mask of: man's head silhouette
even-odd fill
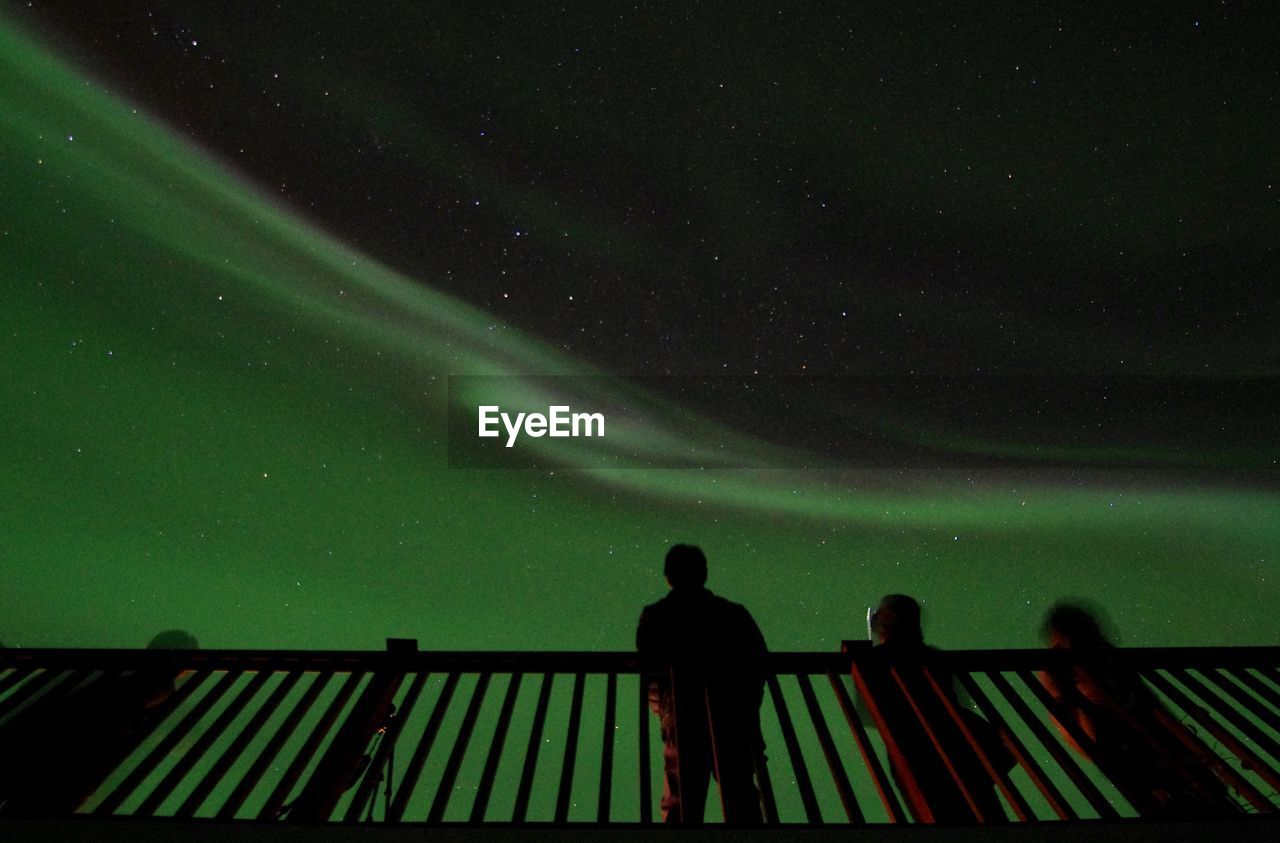
[[[675,544],[668,552],[665,559],[664,574],[672,589],[685,588],[698,588],[704,585],[707,579],[707,563],[705,555],[699,547],[685,544]]]
[[[1052,607],[1045,620],[1044,630],[1051,646],[1057,648],[1085,650],[1096,650],[1108,644],[1108,637],[1103,630],[1097,611],[1079,603],[1069,602],[1059,602]]]
[[[874,615],[873,625],[882,642],[909,643],[919,644],[923,642],[920,605],[913,597],[901,594],[891,594],[882,598]]]

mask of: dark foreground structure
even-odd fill
[[[385,652],[0,650],[0,837],[39,835],[92,839],[105,831],[154,839],[344,839],[360,831],[365,839],[429,835],[443,840],[481,831],[489,839],[573,830],[577,836],[663,834],[656,820],[663,754],[642,676],[656,666],[640,664],[634,653],[422,652],[413,641],[391,640]],[[1058,657],[1048,650],[939,652],[934,666],[869,678],[876,665],[871,648],[858,642],[837,653],[770,653],[762,719],[765,753],[755,763],[765,825],[750,832],[761,839],[860,826],[868,837],[1065,839],[1085,825],[1102,839],[1196,838],[1212,826],[1266,825],[1244,831],[1276,832],[1280,801],[1280,648],[1127,649],[1119,651],[1163,707],[1167,722],[1135,728],[1135,739],[1192,788],[1212,780],[1214,809],[1204,816],[1144,817],[1132,781],[1112,781],[1092,759],[1099,749],[1041,679]],[[930,825],[928,794],[917,791],[893,729],[906,718],[929,742],[942,769],[955,769],[957,791],[974,810],[947,829]],[[714,795],[708,802],[704,835],[734,833],[722,825],[725,807]],[[987,779],[977,783],[959,773],[958,753],[970,753]],[[708,712],[686,683],[681,711]],[[980,787],[997,794],[999,815],[976,794]]]

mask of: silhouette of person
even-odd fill
[[[759,714],[765,680],[763,658],[768,651],[762,634],[747,608],[711,593],[705,586],[708,567],[704,553],[696,546],[676,544],[666,554],[664,573],[671,590],[664,598],[644,608],[637,629],[637,649],[647,670],[651,707],[660,718],[665,777],[661,808],[664,823],[701,823],[711,774],[717,776],[727,823],[741,826],[761,823],[760,796],[752,778],[757,760],[763,761]]]
[[[864,676],[875,706],[894,745],[890,750],[890,770],[917,821],[931,815],[936,824],[971,824],[978,822],[975,805],[985,825],[1007,821],[996,794],[994,781],[925,676],[925,668],[995,766],[1007,770],[1013,763],[991,725],[958,699],[952,673],[936,656],[938,651],[924,642],[919,603],[909,595],[893,594],[883,597],[872,617],[872,632],[877,641],[865,660]],[[954,767],[954,774],[934,744],[935,738]],[[928,724],[932,738],[916,713],[916,706]],[[861,700],[861,707],[870,707],[869,701]]]
[[[0,771],[0,815],[51,816],[71,813],[92,794],[101,781],[168,712],[164,704],[171,699],[182,671],[167,665],[115,673],[107,673],[31,706],[14,717],[0,733],[0,757],[6,760]],[[169,630],[154,637],[146,648],[192,650],[200,647],[194,636],[180,630]]]
[[[1064,714],[1088,740],[1089,746],[1082,746],[1059,721],[1058,726],[1070,744],[1103,771],[1142,816],[1172,819],[1239,816],[1240,810],[1221,781],[1192,752],[1174,730],[1182,729],[1102,631],[1102,627],[1094,612],[1078,604],[1062,602],[1049,609],[1043,629],[1051,648],[1063,656],[1039,676],[1042,684],[1061,705]]]

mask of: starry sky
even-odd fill
[[[1101,598],[1129,643],[1274,643],[1280,503],[1274,488],[1278,222],[1274,23],[1235,3],[1135,5],[1091,15],[1041,4],[868,4],[744,11],[739,5],[513,8],[459,4],[30,3],[3,10],[4,309],[4,538],[5,643],[131,646],[163,627],[186,626],[208,646],[368,647],[399,634],[442,647],[627,649],[639,607],[661,594],[660,555],[672,540],[702,542],[712,562],[712,587],[753,607],[775,649],[825,648],[859,634],[861,609],[889,590],[921,596],[933,638],[945,646],[1032,646],[1044,607],[1066,593]],[[746,454],[797,442],[806,450],[772,470],[551,471],[450,469],[444,452],[450,375],[578,377],[593,397],[617,401],[627,382],[666,403],[628,436],[654,453],[676,448],[659,421]],[[753,381],[748,413],[679,379]],[[866,460],[865,431],[928,455],[903,470],[898,449]],[[553,608],[568,598],[584,608],[570,618]]]

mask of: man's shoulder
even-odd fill
[[[695,592],[681,593],[673,591],[653,603],[647,605],[641,610],[640,621],[643,623],[660,621],[667,618],[674,620],[687,617],[698,617],[707,620],[755,625],[754,619],[745,606],[741,604],[715,594],[707,589],[701,589]]]
[[[677,622],[681,612],[669,594],[660,599],[643,607],[638,620],[638,627],[641,633],[645,631],[656,632],[670,627]]]
[[[752,619],[752,615],[745,605],[714,594],[710,596],[718,610],[726,614],[736,615],[741,618]]]
[[[652,603],[645,605],[641,611],[641,618],[663,613],[671,609],[672,601],[672,597],[669,592],[668,594]]]

